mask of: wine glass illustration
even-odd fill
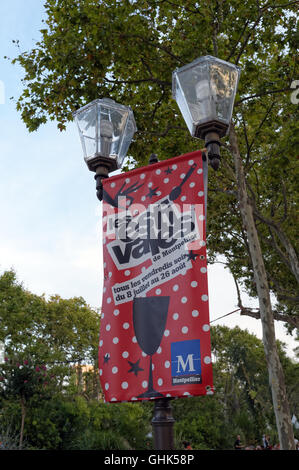
[[[158,297],[139,297],[133,299],[133,324],[136,337],[138,343],[143,352],[150,356],[148,387],[147,391],[138,396],[138,398],[142,398],[163,397],[164,395],[154,390],[153,385],[152,362],[152,357],[156,352],[161,342],[166,325],[170,296],[160,296]]]

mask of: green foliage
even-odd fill
[[[23,424],[23,449],[82,450],[147,449],[154,445],[147,435],[151,432],[151,421],[153,414],[153,402],[137,403],[105,404],[98,398],[99,389],[88,388],[90,372],[86,374],[87,382],[78,380],[77,369],[68,363],[69,358],[77,357],[76,348],[80,346],[82,357],[94,358],[98,341],[92,336],[98,328],[99,319],[95,312],[90,311],[82,299],[63,300],[57,297],[47,302],[43,297],[35,296],[23,288],[13,272],[5,272],[0,278],[0,296],[1,334],[6,344],[6,360],[0,369],[0,440],[7,449],[18,448],[21,420]],[[262,342],[246,331],[217,327],[212,329],[212,342],[214,381],[216,393],[212,396],[184,398],[172,401],[175,422],[176,445],[181,450],[183,440],[191,440],[193,449],[228,449],[232,447],[236,435],[241,434],[244,443],[259,442],[265,430],[272,435],[272,442],[277,438]],[[280,346],[280,358],[284,369],[291,412],[298,416],[298,393],[299,367],[288,358]],[[94,375],[98,381],[96,360],[93,359]],[[22,323],[22,331],[15,327],[18,317]],[[56,363],[55,358],[65,359],[66,364]],[[83,320],[81,309],[88,318]],[[63,329],[63,336],[59,332],[58,325]],[[80,338],[73,333],[76,328]]]
[[[17,280],[14,272],[10,271],[0,275],[0,338],[5,342],[5,363],[0,366],[0,436],[7,436],[5,445],[13,447],[20,433],[21,413],[24,419],[25,448],[42,449],[112,449],[143,448],[149,428],[149,413],[147,406],[127,404],[108,406],[93,398],[99,395],[100,389],[97,368],[97,355],[99,328],[99,315],[90,309],[82,298],[65,299],[55,296],[48,301],[27,291]],[[78,361],[85,361],[93,366],[94,372],[82,373],[82,384],[73,365]]]
[[[83,298],[62,299],[58,296],[52,296],[47,302],[44,297],[40,297],[29,292],[16,280],[16,274],[12,271],[7,271],[0,276],[0,340],[4,341],[6,354],[9,359],[14,358],[15,362],[23,364],[24,360],[36,365],[51,365],[52,373],[57,376],[57,380],[63,378],[64,374],[69,375],[70,370],[68,364],[83,361],[95,363],[97,359],[97,355],[99,324],[99,315],[87,305]]]
[[[186,440],[192,442],[192,449],[203,450],[212,450],[230,448],[233,437],[233,433],[230,426],[224,419],[222,407],[221,403],[216,396],[206,396],[202,397],[185,398],[177,400],[173,403],[174,415],[176,420],[175,427],[176,434],[180,436],[179,448],[183,448],[182,442]]]
[[[22,364],[5,356],[6,364],[0,368],[2,369],[2,374],[0,378],[1,383],[1,387],[0,389],[5,397],[13,396],[22,397],[26,400],[30,399],[33,395],[37,394],[42,395],[54,377],[55,376],[50,376],[45,365],[38,366],[27,360],[24,360]]]
[[[40,396],[30,400],[26,415],[25,430],[26,448],[54,450],[88,450],[141,449],[145,448],[146,436],[150,429],[150,417],[146,408],[139,404],[117,404],[109,405],[93,400],[86,400],[83,396],[57,395],[53,394],[50,399],[41,401]],[[0,436],[5,433],[1,429],[8,429],[7,420],[9,415],[15,416],[11,426],[14,433],[18,434],[18,421],[17,416],[20,410],[14,410],[12,401],[7,400],[2,403],[2,412],[0,416]]]
[[[232,449],[236,436],[240,433],[243,443],[252,445],[260,444],[262,435],[266,432],[271,435],[271,443],[277,442],[277,434],[269,384],[266,363],[262,341],[258,339],[253,335],[236,327],[232,329],[225,327],[218,326],[211,329],[212,337],[213,369],[215,392],[213,396],[196,397],[180,399],[173,402],[174,415],[176,419],[175,428],[179,444],[186,440],[191,441],[193,449]],[[294,364],[286,355],[280,345],[279,348],[280,358],[284,369],[289,402],[292,413],[296,415],[298,407],[298,389],[295,385],[299,379],[299,371],[298,364]]]
[[[216,360],[214,368],[218,383],[217,392],[222,397],[225,415],[232,416],[235,428],[241,427],[247,438],[253,440],[256,435],[262,432],[262,426],[273,425],[273,409],[271,401],[271,395],[268,380],[267,367],[262,342],[252,335],[245,331],[235,328],[231,330],[227,328],[218,326],[212,329],[212,345]]]
[[[240,65],[242,70],[233,116],[246,177],[247,188],[255,218],[270,288],[276,299],[275,312],[278,318],[287,321],[291,328],[298,326],[298,263],[296,245],[298,190],[298,108],[290,99],[292,81],[298,78],[297,45],[298,41],[297,4],[249,0],[228,2],[220,0],[163,2],[155,0],[110,1],[86,0],[46,0],[45,5],[47,16],[40,40],[32,50],[22,53],[13,60],[24,68],[23,92],[16,104],[29,131],[34,131],[49,119],[56,120],[59,129],[64,130],[74,110],[93,99],[108,96],[133,108],[138,128],[130,153],[137,165],[144,165],[153,151],[163,160],[196,149],[202,144],[191,140],[185,125],[171,94],[171,71],[201,56],[210,54]],[[77,353],[89,358],[94,357],[97,346],[94,333],[84,344],[85,334],[90,330],[85,318],[88,308],[81,299],[66,301],[55,297],[49,302],[29,295],[11,281],[11,274],[7,274],[0,282],[0,312],[5,312],[4,323],[0,325],[0,337],[8,337],[10,352],[25,352],[35,359],[42,357],[44,362],[72,360]],[[215,334],[217,340],[215,372],[224,423],[221,438],[225,440],[230,433],[226,429],[242,431],[243,437],[253,438],[263,425],[272,425],[273,416],[266,376],[265,363],[261,347],[248,337],[244,337],[245,346],[238,341],[239,333],[227,334],[218,330]],[[209,174],[208,216],[208,246],[210,262],[222,256],[238,284],[242,284],[250,295],[257,296],[246,234],[240,217],[234,168],[230,148],[223,139],[221,172]],[[215,431],[210,430],[213,440],[207,441],[193,416],[189,418],[198,446],[226,446]],[[298,371],[281,355],[287,372],[286,377],[290,402],[293,410],[298,398],[295,385]],[[1,288],[6,283],[12,298],[2,300]],[[199,409],[202,428],[210,423],[204,416],[204,407]],[[221,415],[221,407],[215,406],[212,411],[216,423]],[[68,318],[64,321],[62,313],[66,309]],[[218,353],[220,339],[225,344]],[[43,330],[48,332],[44,342]]]
[[[63,130],[72,118],[72,112],[93,99],[108,96],[133,108],[138,131],[129,151],[137,166],[146,165],[151,152],[157,153],[161,160],[197,149],[201,144],[191,139],[171,93],[171,74],[173,70],[201,56],[210,54],[239,65],[242,71],[234,111],[234,117],[240,152],[244,162],[249,194],[253,205],[270,288],[277,300],[276,307],[277,318],[284,319],[293,328],[298,325],[298,262],[296,250],[296,237],[298,193],[298,106],[291,103],[291,82],[298,78],[297,44],[298,30],[296,2],[257,2],[253,0],[225,2],[221,0],[161,2],[156,0],[111,1],[85,0],[46,0],[45,7],[47,16],[40,40],[31,51],[25,52],[13,59],[24,68],[23,91],[17,102],[17,107],[30,132],[35,130],[49,118],[57,121],[58,129]],[[223,162],[220,172],[209,174],[208,221],[208,248],[211,262],[221,255],[237,281],[254,297],[256,292],[246,235],[243,228],[238,207],[236,181],[229,146],[225,145],[222,151]]]

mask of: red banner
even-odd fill
[[[99,367],[101,385],[107,402],[130,401],[166,397],[193,396],[213,393],[209,318],[205,226],[203,169],[201,152],[197,151],[128,172],[103,181],[104,194],[103,213],[104,287],[99,348]]]

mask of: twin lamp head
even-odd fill
[[[210,164],[216,171],[219,167],[220,159],[220,138],[225,136],[228,132],[232,114],[234,102],[240,74],[240,69],[235,65],[211,56],[205,56],[197,59],[191,63],[175,70],[172,75],[172,92],[183,117],[192,137],[204,139]],[[74,116],[80,135],[85,161],[89,169],[94,172],[97,183],[98,198],[102,198],[101,180],[108,177],[109,173],[120,168],[126,156],[130,144],[137,129],[132,109],[130,107],[119,104],[108,98],[95,100],[75,111]]]

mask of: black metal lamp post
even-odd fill
[[[205,140],[209,160],[212,167],[217,171],[220,161],[220,138],[227,134],[229,127],[240,72],[239,67],[211,56],[205,56],[173,72],[173,96],[179,107],[192,136]],[[90,171],[95,172],[97,196],[102,201],[103,195],[102,179],[108,177],[109,173],[121,167],[134,134],[137,129],[131,108],[115,103],[112,99],[96,99],[75,112],[74,116],[78,126],[84,153],[85,160]],[[155,448],[159,450],[174,449],[173,438],[173,420],[169,397],[155,400],[154,416],[152,422],[154,432]],[[150,164],[158,162],[156,155],[152,154],[150,158]],[[207,182],[207,162],[205,162],[204,171],[204,178]]]
[[[154,445],[156,450],[174,450],[174,426],[175,420],[172,415],[172,408],[170,404],[171,398],[161,398],[159,399],[155,399],[154,414],[152,421],[152,425],[154,437]]]
[[[211,56],[205,56],[197,59],[191,63],[173,71],[172,84],[173,97],[176,101],[192,137],[203,139],[207,150],[208,159],[203,159],[203,170],[205,193],[205,206],[207,210],[207,193],[208,161],[214,170],[219,169],[220,159],[220,138],[224,136],[228,133],[237,88],[240,74],[240,69],[235,65]]]
[[[95,172],[97,195],[99,200],[103,200],[103,193],[102,178],[108,178],[110,172],[117,170],[121,167],[134,134],[137,129],[132,110],[128,107],[116,103],[112,100],[108,98],[95,100],[74,112],[74,117],[78,127],[84,154],[84,158],[89,170]],[[171,413],[170,399],[162,398],[155,401],[154,415],[152,422],[155,446],[157,450],[173,449],[173,428],[174,420]],[[151,154],[149,164],[156,163],[158,160],[156,154]]]
[[[239,79],[240,71],[239,67],[232,64],[211,56],[205,56],[197,59],[191,63],[174,71],[172,83],[173,87],[173,96],[177,103],[192,136],[197,138],[204,139],[208,154],[209,161],[212,167],[217,170],[220,163],[220,138],[226,135],[228,131],[231,119],[234,101]]]
[[[74,112],[74,117],[78,127],[84,154],[84,158],[89,170],[95,172],[97,196],[102,201],[103,195],[102,179],[108,177],[109,173],[118,169],[121,167],[134,134],[137,130],[135,120],[131,108],[117,103],[111,99],[107,98],[95,100]]]
[[[154,409],[154,413],[153,418],[151,423],[152,425],[154,437],[154,446],[156,450],[174,450],[174,426],[175,420],[172,415],[171,398],[161,398],[159,399],[155,399]],[[149,160],[149,165],[159,162],[156,154],[151,154]]]

